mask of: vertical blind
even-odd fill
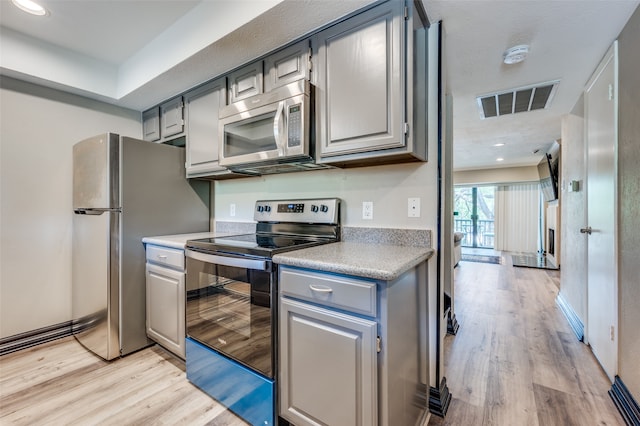
[[[495,203],[495,250],[535,253],[538,249],[538,236],[540,204],[540,194],[539,183],[527,183],[521,184],[500,185],[496,188]]]

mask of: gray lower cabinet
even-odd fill
[[[280,376],[281,390],[281,416],[297,425],[372,425],[377,423],[376,348],[377,326],[375,321],[350,316],[293,300],[282,299],[280,307],[281,341],[280,347],[282,371]]]
[[[186,146],[186,174],[188,178],[204,176],[227,171],[224,167],[219,166],[219,147],[218,114],[221,106],[226,105],[226,79],[223,77],[191,91],[184,95],[187,133]]]
[[[426,49],[424,42],[426,31],[414,4],[405,9],[405,2],[394,1],[379,5],[318,33],[312,37],[313,59],[313,81],[315,85],[316,113],[316,137],[317,161],[342,166],[362,164],[366,160],[378,163],[426,160],[426,140],[421,128],[426,120],[425,103],[425,62]],[[414,106],[422,110],[423,115],[418,117],[414,128]],[[417,42],[421,49],[412,49]]]
[[[184,251],[172,248],[150,245],[146,245],[146,320],[147,336],[168,350],[185,360],[185,286]]]
[[[418,288],[426,285],[426,261],[392,281],[383,281],[285,266],[279,266],[279,416],[298,426],[309,425],[354,426],[415,424],[425,415],[426,407],[417,405],[416,401],[426,402],[426,388],[420,380],[420,342],[425,340],[420,335],[419,294],[426,294]]]

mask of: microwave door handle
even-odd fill
[[[280,157],[284,155],[284,145],[282,141],[281,133],[281,128],[283,123],[284,113],[284,102],[280,101],[277,108],[275,117],[273,130],[274,132],[274,136]]]

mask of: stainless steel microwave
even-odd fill
[[[219,114],[219,164],[233,171],[254,174],[277,173],[285,171],[294,171],[322,167],[313,163],[314,158],[310,141],[310,83],[306,80],[299,80],[266,93],[253,96],[222,108]]]

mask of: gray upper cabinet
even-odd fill
[[[219,167],[217,146],[218,130],[218,110],[225,102],[234,103],[275,89],[301,79],[309,80],[314,91],[314,134],[316,163],[340,167],[348,167],[427,160],[427,140],[436,140],[438,136],[439,24],[427,28],[426,16],[420,2],[406,1],[388,1],[369,7],[360,13],[329,26],[304,39],[235,70],[184,96],[177,97],[142,113],[144,139],[149,141],[187,143],[187,177],[208,177],[215,179],[242,176]],[[219,85],[226,80],[226,87]]]
[[[154,142],[165,142],[176,138],[180,136],[184,133],[183,104],[182,96],[178,96],[160,105],[143,112],[142,116],[143,140]]]
[[[160,133],[160,119],[159,108],[157,107],[144,112],[142,116],[143,128],[143,140],[154,142],[159,140],[161,136]]]
[[[316,145],[318,162],[342,165],[369,160],[393,162],[423,160],[422,154],[427,149],[417,147],[416,142],[420,143],[419,136],[410,133],[413,111],[414,89],[425,86],[413,81],[415,65],[412,66],[414,58],[413,44],[415,33],[421,26],[413,22],[415,13],[413,5],[407,9],[405,20],[405,2],[389,2],[373,8],[318,33],[312,38],[313,58],[313,81],[316,87]],[[421,99],[425,102],[425,96],[416,96]],[[424,74],[416,78],[427,78]]]
[[[236,102],[255,95],[263,93],[264,89],[263,80],[263,61],[257,61],[228,74],[229,94],[229,100],[231,103]]]
[[[265,70],[265,79],[264,84],[266,92],[301,79],[309,79],[310,49],[309,40],[305,40],[277,52],[267,57],[264,62]]]
[[[320,143],[322,157],[340,154],[404,146],[402,95],[402,45],[401,40],[403,24],[397,8],[402,7],[402,2],[390,2],[349,19],[318,34],[314,39],[314,51],[317,55],[316,95],[318,115],[317,139]]]
[[[161,137],[164,139],[180,134],[184,132],[183,103],[182,96],[179,96],[165,103],[160,106],[161,118]]]
[[[184,95],[187,133],[186,148],[186,171],[187,177],[197,177],[227,170],[218,165],[219,149],[218,115],[220,107],[226,105],[226,79],[223,77],[191,91]]]

